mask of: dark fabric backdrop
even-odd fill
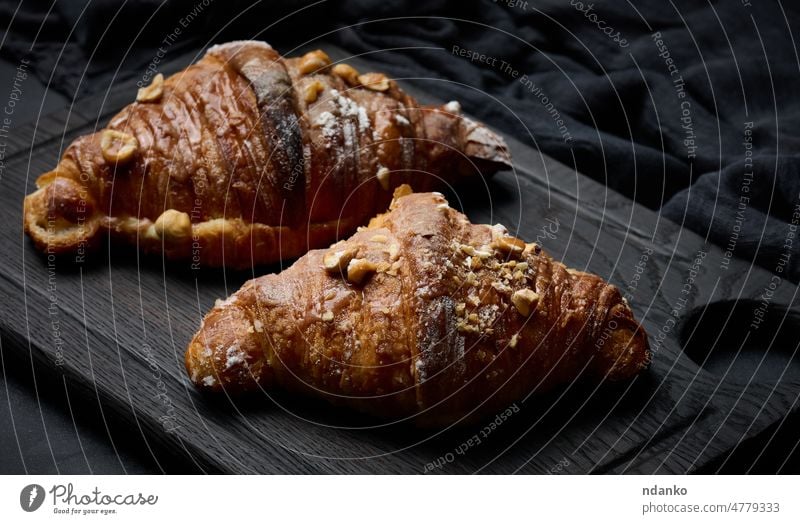
[[[461,100],[465,110],[652,208],[741,256],[775,272],[782,255],[792,255],[784,275],[796,282],[800,277],[800,241],[793,240],[793,213],[800,200],[800,159],[794,149],[800,144],[800,60],[791,31],[799,26],[797,2],[731,0],[727,2],[658,0],[646,2],[508,1],[449,2],[445,1],[249,2],[214,0],[180,2],[97,0],[87,3],[38,1],[0,5],[0,26],[8,28],[0,52],[16,60],[28,55],[36,76],[70,98],[107,88],[116,79],[142,75],[165,36],[180,26],[181,36],[166,49],[167,59],[187,50],[231,39],[261,38],[284,52],[318,38],[334,43],[355,54],[378,51],[386,72],[394,76],[447,79],[436,86],[439,97]],[[482,60],[453,55],[453,46],[487,56]]]

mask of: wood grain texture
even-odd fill
[[[161,453],[168,452],[207,472],[260,473],[565,473],[682,473],[695,470],[727,453],[744,439],[754,437],[795,409],[800,384],[786,380],[741,382],[730,376],[709,373],[683,351],[693,332],[684,332],[687,318],[701,319],[697,330],[724,330],[726,317],[702,318],[707,305],[739,300],[746,312],[756,309],[773,275],[744,261],[734,259],[726,271],[721,268],[722,252],[700,238],[508,136],[516,169],[448,195],[451,205],[466,212],[474,222],[502,223],[525,241],[537,240],[555,257],[574,267],[595,272],[626,290],[634,311],[649,332],[655,353],[651,369],[628,384],[596,387],[579,382],[558,392],[518,402],[519,411],[489,431],[483,425],[435,432],[388,424],[275,391],[236,399],[207,397],[196,392],[185,375],[182,352],[216,298],[225,298],[256,272],[192,271],[187,265],[163,263],[160,258],[142,258],[133,250],[108,245],[90,261],[82,262],[38,254],[22,233],[21,200],[32,189],[35,176],[53,167],[68,140],[92,130],[136,94],[131,82],[19,131],[8,148],[7,175],[2,181],[0,214],[2,314],[3,350],[31,356],[101,400],[105,410],[129,421]],[[768,303],[771,310],[797,309],[796,287],[782,281]],[[697,253],[706,252],[689,293],[682,293]],[[406,86],[413,95],[432,103],[424,85]],[[751,338],[769,347],[769,333],[755,331]],[[651,251],[637,280],[637,265]],[[354,60],[349,61],[364,71],[372,69]],[[715,347],[714,351],[736,351],[736,347]],[[257,274],[281,268],[256,268]],[[189,58],[170,66],[178,70]]]

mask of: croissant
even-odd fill
[[[184,357],[191,381],[202,390],[240,392],[273,387],[310,395],[378,417],[409,421],[421,426],[438,426],[475,421],[498,412],[534,391],[542,392],[583,377],[616,381],[630,378],[646,367],[650,358],[647,336],[617,288],[592,274],[571,270],[544,253],[539,246],[511,237],[503,226],[473,225],[438,193],[410,193],[408,186],[400,186],[388,212],[373,219],[366,228],[324,250],[311,250],[286,270],[251,280],[226,300],[220,302],[205,316]]]
[[[285,59],[264,42],[242,41],[212,47],[199,62],[165,80],[160,74],[138,92],[136,100],[115,116],[104,130],[78,138],[67,148],[55,169],[38,177],[36,191],[25,198],[23,227],[38,248],[54,254],[80,252],[92,248],[104,235],[174,259],[190,260],[194,266],[229,266],[242,268],[299,256],[310,248],[323,246],[348,235],[389,204],[393,188],[408,181],[421,191],[445,187],[463,178],[493,172],[511,164],[505,141],[487,128],[461,115],[456,102],[439,107],[421,106],[382,73],[360,74],[348,64],[335,64],[319,49],[298,58]]]

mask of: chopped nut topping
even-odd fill
[[[387,167],[382,167],[376,172],[376,177],[380,184],[383,189],[387,191],[390,189],[390,171]]]
[[[392,263],[392,264],[390,268],[386,273],[392,276],[397,276],[401,266],[401,262],[399,260]]]
[[[463,322],[458,322],[457,327],[458,331],[463,332],[471,332],[476,333],[480,330],[477,326]]]
[[[361,85],[369,89],[382,92],[388,90],[390,86],[390,81],[383,73],[367,73],[358,76],[358,80]]]
[[[509,343],[509,347],[513,349],[514,347],[515,349],[518,343],[519,337],[519,335],[518,334],[514,334],[510,340]]]
[[[390,259],[390,260],[395,261],[398,259],[399,255],[399,245],[395,243],[394,243],[389,246],[388,252]]]
[[[368,276],[369,276],[377,270],[377,265],[369,260],[361,258],[362,259],[355,259],[351,260],[347,267],[347,279],[351,284],[359,285],[365,281]]]
[[[527,270],[529,266],[527,262],[520,262],[515,265],[516,269],[523,272]]]
[[[307,84],[305,88],[304,95],[305,102],[310,104],[316,101],[320,92],[324,91],[324,85],[318,80],[314,80]]]
[[[332,73],[342,78],[348,85],[353,86],[359,86],[359,74],[357,70],[351,66],[347,64],[337,64],[331,69]]]
[[[494,239],[491,246],[506,255],[511,255],[518,256],[522,254],[526,246],[524,242],[517,238],[509,236],[501,236]]]
[[[192,227],[190,218],[187,213],[178,211],[174,209],[168,209],[159,216],[154,225],[156,234],[161,238],[168,242],[181,240],[190,238],[192,233]]]
[[[477,307],[480,303],[480,301],[477,295],[471,294],[472,295],[468,296],[467,301],[472,305]]]
[[[322,320],[328,322],[332,321],[334,319],[334,315],[332,311],[325,311],[322,315]]]
[[[331,61],[328,55],[321,50],[316,50],[305,54],[301,59],[299,65],[299,71],[303,74],[311,73],[330,65]]]
[[[461,244],[459,247],[462,252],[467,255],[472,256],[475,254],[475,250],[473,246],[466,244]]]
[[[520,314],[524,316],[529,316],[540,298],[538,294],[532,290],[527,288],[514,292],[511,298],[512,302]]]
[[[136,101],[145,103],[148,102],[156,102],[162,97],[164,80],[163,74],[158,73],[152,80],[149,86],[140,88],[137,93]]]
[[[456,306],[455,311],[457,315],[461,316],[464,314],[465,310],[466,304],[462,302],[463,303],[458,303]]]
[[[370,238],[370,241],[374,242],[383,243],[387,242],[388,238],[384,235],[380,234],[376,234]]]
[[[330,251],[323,256],[323,267],[330,273],[341,273],[345,270],[356,255],[357,250],[353,248],[346,248],[340,250]]]
[[[516,280],[525,280],[525,276],[523,272],[520,270],[518,270],[514,273],[513,278]]]
[[[137,139],[132,135],[119,131],[107,129],[102,132],[100,144],[103,157],[109,162],[122,163],[131,159],[139,146]]]
[[[410,185],[406,184],[402,184],[395,189],[393,195],[393,199],[398,199],[408,195],[413,194],[413,191]]]
[[[497,281],[496,281],[492,283],[492,287],[496,290],[501,293],[509,293],[511,292],[511,288],[507,285],[501,282]]]

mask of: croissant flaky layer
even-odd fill
[[[324,250],[312,250],[285,271],[252,280],[209,312],[186,351],[186,366],[192,381],[203,390],[236,392],[276,387],[303,393],[380,417],[434,426],[471,421],[493,414],[532,392],[542,392],[581,378],[620,380],[632,377],[645,367],[650,358],[647,337],[618,290],[593,274],[570,270],[533,245],[509,236],[502,226],[473,225],[436,193],[402,195],[402,187],[387,214],[380,215],[351,237]]]
[[[482,125],[460,115],[456,102],[441,107],[421,106],[384,75],[377,73],[360,74],[347,64],[335,64],[320,50],[286,60],[264,42],[244,41],[212,47],[199,62],[165,80],[160,74],[137,93],[137,100],[113,118],[106,129],[78,138],[67,148],[56,168],[37,179],[38,190],[25,198],[24,227],[39,248],[50,253],[71,252],[93,246],[106,230],[112,237],[173,259],[192,259],[200,265],[244,267],[298,256],[310,248],[321,247],[349,234],[390,203],[393,188],[407,181],[420,191],[441,188],[468,176],[487,175],[510,164],[509,152],[502,139]]]

